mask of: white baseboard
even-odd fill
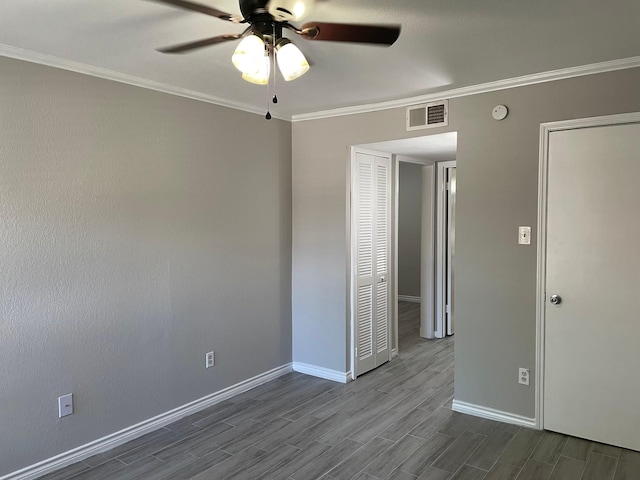
[[[33,465],[1,477],[0,480],[32,480],[82,460],[96,454],[104,452],[178,420],[221,402],[236,395],[256,387],[292,371],[292,364],[289,363],[258,375],[212,394],[132,426]]]
[[[528,428],[536,428],[536,423],[534,418],[530,418],[515,414],[501,411],[486,407],[476,405],[460,401],[454,399],[452,403],[452,410],[457,412],[471,415],[479,417],[511,424]]]
[[[398,356],[398,350],[399,349],[396,348],[392,349],[391,354],[391,358],[394,358]]]
[[[421,297],[417,296],[399,295],[397,297],[398,301],[402,301],[414,303],[421,303]]]
[[[351,379],[351,371],[346,372],[342,372],[304,363],[297,362],[293,362],[293,370],[297,372],[341,383],[348,383]]]

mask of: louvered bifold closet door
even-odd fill
[[[375,164],[375,188],[376,192],[374,209],[375,215],[375,243],[376,247],[375,254],[375,276],[376,294],[375,303],[376,311],[375,315],[376,327],[375,331],[376,367],[390,359],[389,340],[389,284],[388,277],[390,250],[390,198],[391,194],[390,169],[389,159],[376,157]]]
[[[358,153],[354,170],[353,199],[356,280],[355,285],[355,317],[356,375],[360,375],[389,360],[389,293],[388,282],[390,199],[390,162],[387,158]]]

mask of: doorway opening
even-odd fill
[[[374,318],[377,312],[358,296],[358,244],[368,246],[370,239],[368,234],[360,235],[357,215],[361,215],[358,188],[358,156],[367,155],[389,159],[390,170],[389,183],[389,196],[390,213],[387,226],[389,233],[388,257],[387,274],[383,281],[387,283],[386,314],[388,321],[389,359],[398,355],[399,351],[425,339],[443,338],[454,333],[453,308],[453,290],[455,230],[455,162],[457,150],[457,131],[434,135],[352,146],[349,223],[350,227],[350,264],[351,366],[352,378],[366,372],[358,366],[362,359],[358,357],[359,336],[366,332],[369,324],[380,324],[382,318]],[[359,312],[361,306],[367,309],[367,324],[363,326]],[[373,213],[365,213],[363,225],[368,225],[366,219]],[[372,249],[376,250],[374,233]]]

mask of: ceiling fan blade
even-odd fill
[[[239,16],[235,15],[207,6],[185,0],[152,0],[157,2],[181,8],[186,10],[198,12],[235,23],[243,23],[244,19]]]
[[[344,24],[317,22],[311,22],[304,25],[299,33],[306,38],[312,40],[377,44],[390,46],[398,39],[401,29],[401,25],[372,25]]]
[[[185,53],[197,49],[228,41],[236,40],[244,36],[244,32],[243,34],[225,34],[197,41],[177,45],[160,49],[158,51],[171,54],[180,53]]]

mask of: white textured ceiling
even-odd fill
[[[635,0],[397,0],[323,0],[306,20],[361,23],[401,23],[403,28],[399,40],[390,48],[293,39],[313,63],[310,73],[292,82],[278,81],[279,104],[272,109],[277,115],[285,117],[297,114],[404,98],[547,71],[632,57],[640,55],[640,1]],[[156,52],[156,48],[226,33],[242,31],[244,27],[203,15],[176,9],[147,0],[3,0],[0,4],[0,44],[106,69],[209,95],[240,106],[261,110],[266,104],[267,88],[245,83],[229,61],[236,42],[209,47],[187,55],[167,55]],[[199,0],[204,4],[239,14],[238,2],[233,0]]]
[[[434,162],[456,160],[457,148],[457,132],[448,132],[443,134],[428,135],[404,139],[366,144],[361,146],[369,149],[392,154],[401,155],[418,158]]]

